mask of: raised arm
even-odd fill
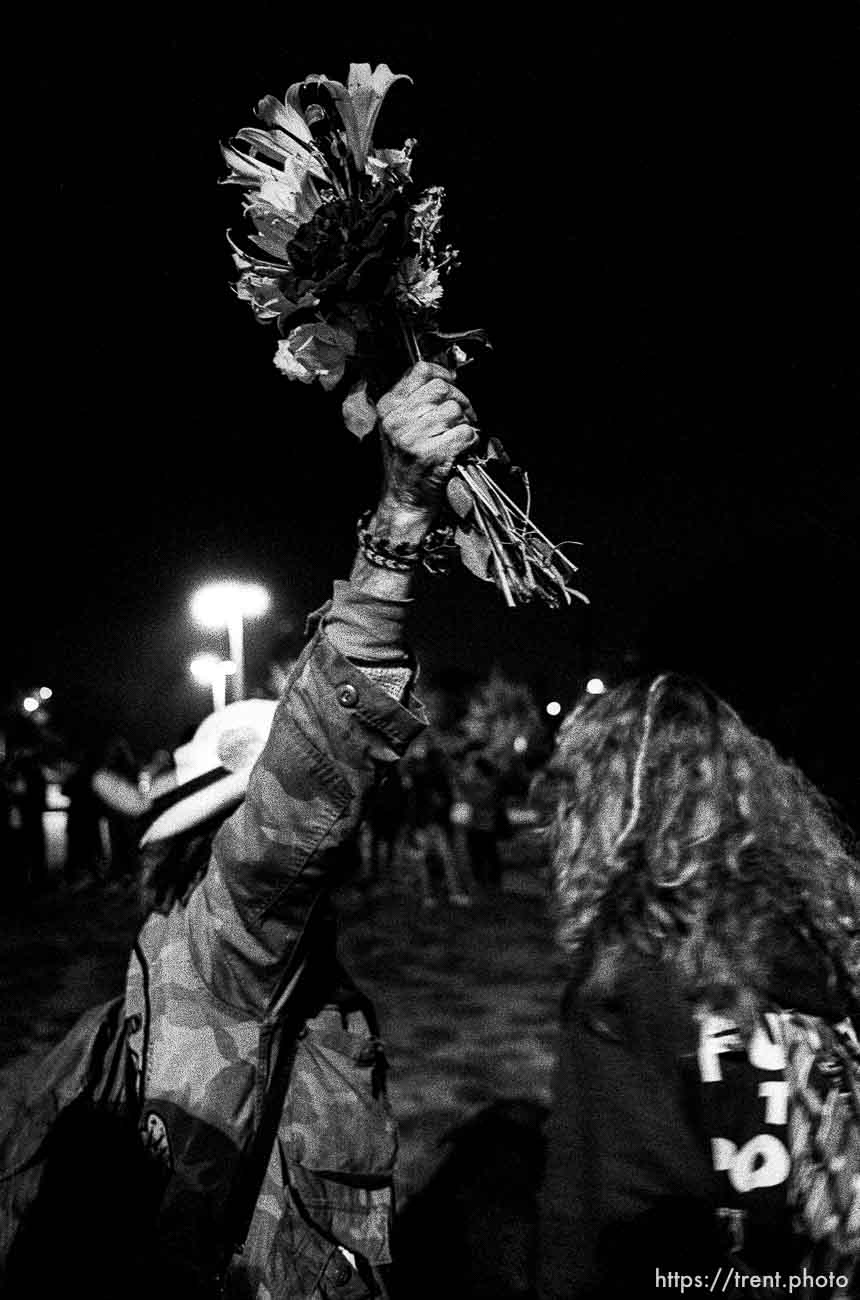
[[[336,583],[333,600],[320,619],[316,633],[292,673],[274,719],[266,747],[252,773],[244,803],[218,833],[208,874],[189,902],[183,921],[196,968],[219,999],[244,1007],[268,1005],[316,941],[317,902],[337,877],[343,849],[357,832],[369,794],[387,765],[396,760],[423,725],[423,715],[410,693],[412,666],[403,631],[423,542],[436,522],[454,461],[477,439],[472,408],[441,367],[421,362],[379,402],[383,481],[378,506],[366,522],[348,583]]]

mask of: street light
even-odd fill
[[[48,686],[41,686],[32,689],[21,699],[21,708],[27,714],[34,716],[42,712],[53,695],[53,691]]]
[[[189,669],[195,680],[204,685],[209,685],[212,691],[213,711],[219,711],[226,706],[226,677],[235,674],[236,666],[232,661],[222,659],[213,654],[203,654],[193,659],[189,665]]]
[[[210,628],[226,627],[228,635],[229,655],[235,666],[233,695],[236,700],[244,698],[245,686],[243,626],[246,618],[259,617],[269,609],[270,600],[268,592],[259,584],[234,581],[225,581],[206,585],[196,592],[191,601],[192,616],[200,625]]]

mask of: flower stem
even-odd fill
[[[513,513],[541,540],[550,547],[553,555],[557,555],[567,566],[572,572],[578,572],[577,566],[554,544],[533,522],[528,514],[524,513],[514,500],[508,496],[488,473],[479,465],[475,464],[474,467],[483,483],[493,492],[497,494]],[[581,544],[574,540],[572,544]]]
[[[509,608],[517,605],[513,587],[527,600],[534,594],[542,594],[552,605],[558,599],[550,594],[557,587],[566,603],[570,605],[571,595],[560,572],[552,562],[556,556],[573,572],[577,572],[576,565],[533,524],[530,517],[531,499],[530,485],[527,480],[527,503],[525,512],[495,481],[476,458],[472,457],[455,466],[455,471],[469,487],[472,499],[475,525],[487,540],[501,590]],[[423,358],[413,323],[401,314],[397,315],[408,356],[414,365]],[[550,550],[546,557],[533,547],[533,556],[529,556],[529,540],[537,538]],[[521,576],[509,551],[512,546],[519,557],[523,571]]]
[[[480,502],[475,499],[474,504],[475,518],[488,541],[499,579],[499,583],[508,606],[513,608],[516,604],[505,569],[505,559],[500,550],[499,544],[493,533],[493,529],[483,517],[483,511]]]
[[[417,364],[422,359],[422,355],[415,331],[412,323],[408,321],[401,315],[398,318],[408,354],[413,364]]]

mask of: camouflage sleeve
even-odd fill
[[[411,668],[385,667],[375,667],[364,664],[360,666],[363,673],[370,678],[384,691],[397,700],[403,700],[414,676]]]
[[[312,948],[323,928],[320,900],[337,875],[344,848],[354,838],[370,793],[387,766],[396,761],[425,724],[422,709],[410,695],[403,704],[335,648],[320,627],[295,667],[275,715],[267,744],[252,773],[243,804],[216,834],[209,871],[185,910],[184,920],[193,963],[213,994],[227,1004],[263,1013]]]

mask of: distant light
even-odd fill
[[[201,625],[212,628],[224,627],[237,614],[243,617],[257,617],[269,610],[270,598],[268,591],[259,584],[233,581],[225,581],[207,585],[198,590],[192,598],[191,607],[192,617]]]
[[[237,666],[230,660],[222,659],[212,654],[204,654],[194,658],[189,664],[189,670],[197,682],[208,686],[224,677],[234,674]]]
[[[553,717],[558,716],[561,712],[561,706],[560,702],[553,700],[546,705],[546,711],[548,715]]]
[[[606,692],[606,686],[602,679],[598,677],[593,677],[588,680],[585,686],[586,692],[592,695],[599,695]]]
[[[64,810],[68,808],[70,803],[69,797],[62,792],[61,785],[56,781],[48,781],[46,787],[46,795],[45,804],[46,810],[55,812]]]
[[[25,712],[30,713],[37,711],[40,707],[40,702],[36,697],[28,696],[22,700],[22,706]]]
[[[52,689],[46,686],[41,686],[38,691],[38,697],[43,702],[49,701],[52,697],[53,693]]]
[[[513,749],[516,754],[523,754],[528,748],[528,740],[526,736],[522,735],[515,736],[513,743]]]

